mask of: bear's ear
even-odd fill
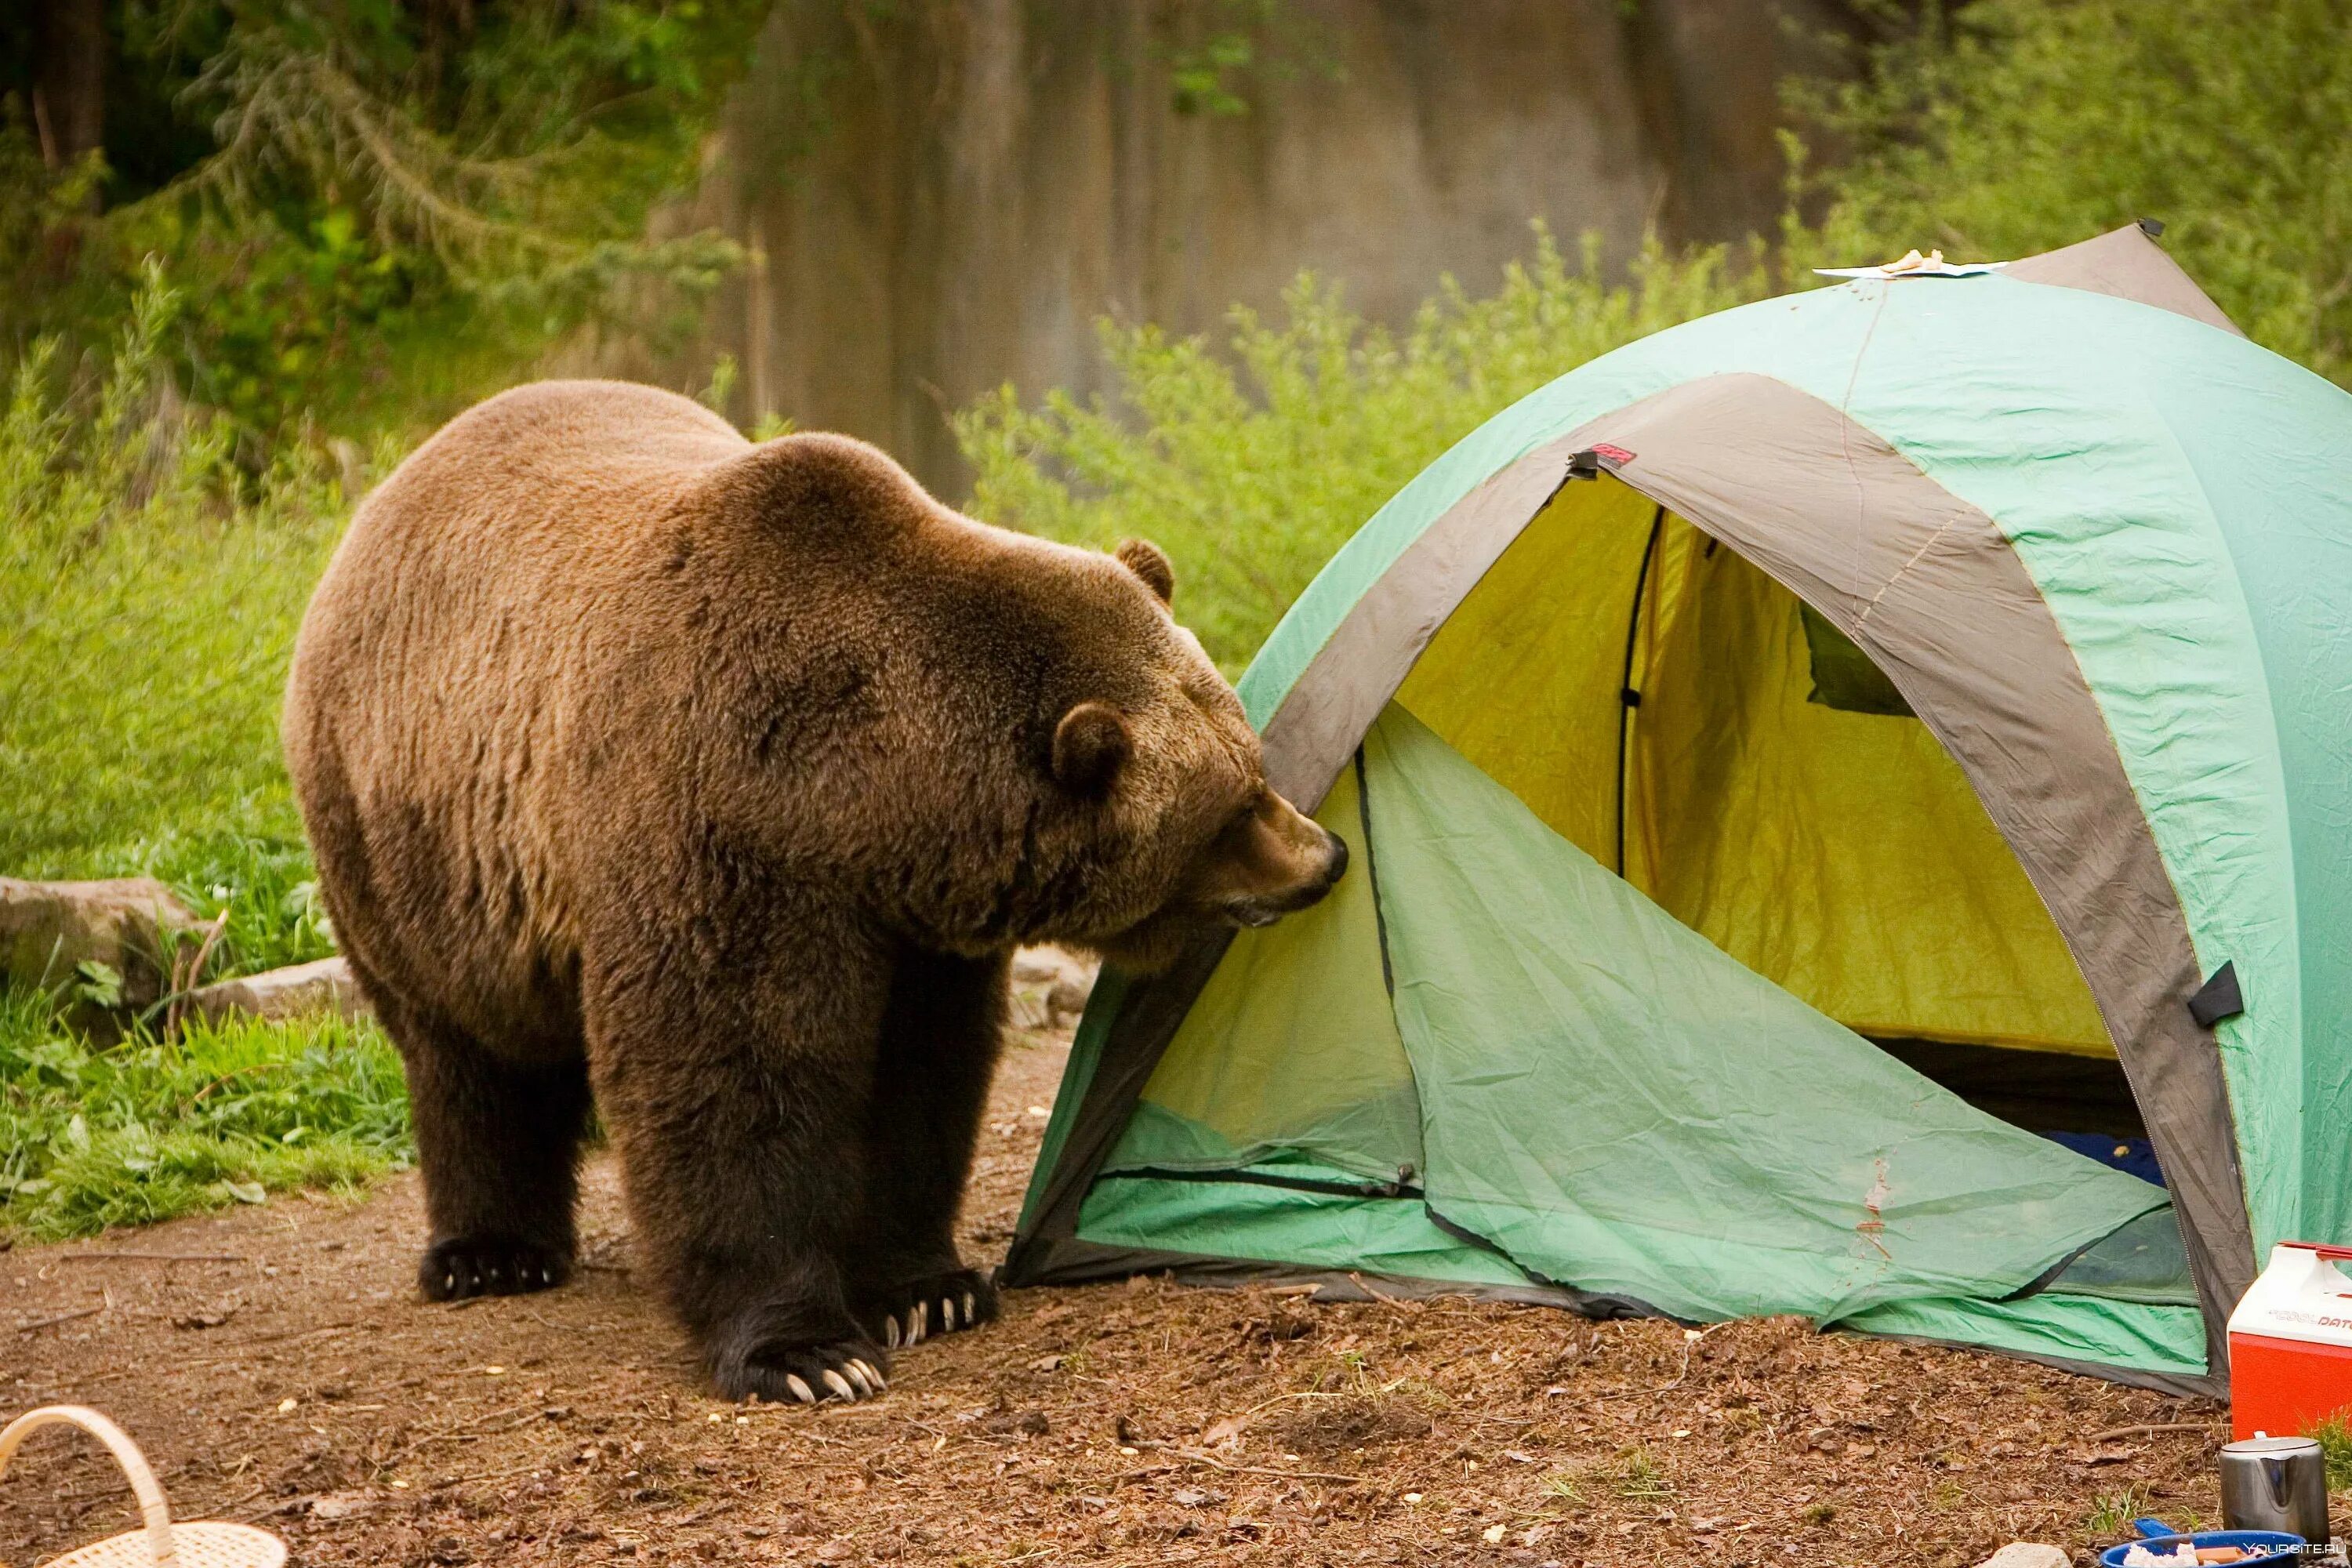
[[[1105,794],[1132,749],[1127,723],[1118,710],[1101,702],[1085,701],[1072,708],[1057,724],[1052,749],[1052,772],[1056,783],[1075,794],[1092,796]]]
[[[1171,604],[1174,584],[1172,563],[1156,544],[1141,539],[1129,539],[1117,547],[1115,557],[1146,584],[1164,605]]]

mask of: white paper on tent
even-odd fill
[[[1958,264],[1948,262],[1939,248],[1923,257],[1916,247],[1895,261],[1868,267],[1813,269],[1818,275],[1851,279],[1890,279],[1910,277],[1937,277],[1955,278],[1979,276],[2004,268],[2008,262],[1990,262]]]

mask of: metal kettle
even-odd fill
[[[2220,1477],[2222,1514],[2228,1529],[2287,1531],[2321,1546],[2330,1540],[2326,1466],[2321,1444],[2309,1437],[2258,1436],[2228,1444],[2220,1450]]]

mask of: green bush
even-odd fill
[[[1342,289],[1304,274],[1286,294],[1279,323],[1237,308],[1226,356],[1201,339],[1172,339],[1156,327],[1103,326],[1102,344],[1118,384],[1116,396],[1089,405],[1055,391],[1032,407],[1010,385],[956,417],[957,438],[977,473],[971,508],[981,517],[1066,542],[1108,547],[1130,535],[1153,539],[1176,563],[1181,612],[1228,674],[1238,672],[1286,607],[1340,543],[1406,480],[1492,413],[1588,359],[1660,329],[1771,291],[1759,253],[1706,249],[1678,259],[1650,247],[1622,282],[1611,281],[1591,243],[1572,268],[1539,226],[1531,261],[1509,268],[1496,293],[1475,298],[1449,278],[1402,333],[1370,323],[1346,307]]]
[[[2352,6],[2332,0],[1979,0],[1961,7],[1931,6],[1916,33],[1878,51],[1857,83],[1798,94],[1849,155],[1818,180],[1830,205],[1818,246],[1850,261],[1937,245],[1958,258],[2013,258],[2055,247],[2146,216],[2166,221],[2165,246],[2252,338],[2342,384],[2352,384]]]
[[[45,998],[20,991],[0,995],[0,1231],[48,1240],[261,1199],[266,1192],[299,1186],[351,1187],[405,1162],[411,1155],[406,1107],[397,1057],[374,1026],[328,1018],[278,1024],[249,1020],[191,1025],[169,1045],[143,1031],[105,1049],[56,1025]]]
[[[232,937],[270,955],[319,949],[315,924],[285,902],[308,875],[277,742],[277,706],[295,627],[341,524],[341,477],[288,456],[255,486],[229,465],[225,426],[180,409],[158,358],[178,307],[171,289],[152,274],[105,369],[62,395],[54,391],[50,348],[37,345],[16,370],[0,430],[0,873],[66,877],[148,871],[177,882],[206,913],[224,899],[246,906]]]

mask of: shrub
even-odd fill
[[[0,426],[0,872],[40,877],[153,871],[187,886],[200,908],[217,901],[209,888],[253,880],[226,871],[275,865],[266,896],[279,900],[298,882],[299,833],[278,756],[275,717],[293,634],[343,512],[341,478],[289,444],[276,468],[249,484],[229,464],[225,426],[182,409],[158,361],[178,306],[173,289],[152,270],[106,365],[60,391],[52,346],[39,344],[17,365]],[[318,945],[285,930],[273,951]]]
[[[1067,542],[1108,548],[1129,535],[1154,539],[1177,563],[1181,611],[1226,672],[1236,674],[1299,591],[1351,532],[1412,475],[1494,412],[1590,358],[1663,328],[1770,291],[1759,253],[1706,250],[1677,259],[1651,246],[1620,283],[1610,281],[1591,242],[1572,268],[1539,226],[1531,260],[1510,267],[1495,294],[1475,298],[1449,278],[1402,333],[1370,323],[1347,307],[1342,289],[1303,274],[1287,292],[1278,323],[1235,309],[1228,359],[1201,338],[1172,338],[1156,327],[1104,325],[1102,342],[1118,387],[1114,396],[1087,405],[1057,391],[1031,406],[1009,385],[956,417],[958,441],[978,473],[971,505],[978,516]]]
[[[1916,32],[1874,54],[1863,77],[1843,88],[1800,90],[1800,101],[1851,152],[1818,183],[1830,201],[1820,247],[1851,260],[1937,244],[1964,258],[2016,258],[2072,242],[2143,216],[2166,220],[2165,245],[2252,338],[2344,384],[2352,384],[2352,8],[2334,0],[1979,0],[1964,6],[1930,6]]]

